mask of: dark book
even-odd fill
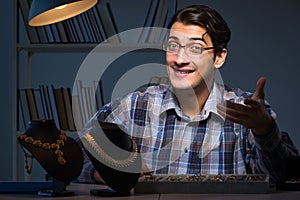
[[[83,43],[85,42],[85,39],[83,35],[83,32],[80,25],[79,24],[78,18],[74,17],[68,20],[71,20],[73,22],[74,28],[77,36],[78,42]]]
[[[96,35],[96,34],[92,26],[90,17],[89,16],[87,12],[84,12],[83,15],[86,20],[86,24],[88,28],[89,33],[92,39],[92,42],[95,43],[97,42]]]
[[[33,89],[35,101],[37,110],[38,118],[39,119],[46,119],[46,114],[43,106],[43,102],[42,98],[41,91],[40,89]]]
[[[50,43],[54,43],[55,41],[54,35],[51,27],[49,26],[51,25],[47,25],[43,27],[45,27],[45,29],[46,35],[48,39],[49,44]]]
[[[34,90],[32,88],[29,88],[25,89],[27,101],[29,109],[30,119],[31,120],[37,120],[38,118],[38,114],[37,110],[36,103],[34,95]]]
[[[45,117],[45,119],[52,119],[51,114],[51,110],[49,109],[51,109],[50,105],[49,98],[47,91],[44,85],[39,85],[39,88],[41,96],[41,101]]]
[[[40,43],[48,43],[48,39],[46,34],[45,27],[41,26],[42,27],[36,27],[40,41]]]
[[[66,115],[68,126],[68,130],[73,131],[75,131],[76,130],[73,118],[72,106],[71,103],[72,105],[71,98],[71,93],[70,88],[62,88],[64,102]]]
[[[176,12],[177,8],[177,1],[175,0],[170,0],[170,3],[168,8],[167,13],[163,27],[164,27],[160,36],[159,43],[163,43],[167,38],[168,33],[168,29],[167,28],[173,16]]]
[[[57,24],[56,22],[57,27],[61,40],[62,43],[66,43],[70,42],[68,40],[67,34],[66,36],[66,31],[62,22],[58,22]]]
[[[84,38],[84,42],[89,43],[91,42],[91,40],[85,23],[84,24],[84,20],[82,14],[79,15],[73,18],[77,18],[78,22]]]
[[[163,28],[167,14],[168,9],[169,5],[169,0],[160,0],[159,3],[155,17],[153,24],[153,27],[157,27],[153,29],[151,29],[149,36],[147,40],[150,43],[155,43],[159,42],[159,40],[162,30],[158,29],[161,28]]]
[[[91,9],[90,9],[86,11],[87,15],[88,15],[91,27],[93,32],[95,36],[96,42],[99,43],[103,40],[102,38],[98,27],[96,21],[94,14]]]
[[[19,0],[19,3],[21,11],[23,17],[23,21],[27,32],[28,38],[31,44],[32,43],[40,43],[40,42],[37,30],[36,31],[36,27],[30,26],[28,23],[28,19],[30,6],[28,1],[26,0]]]
[[[138,42],[143,43],[145,43],[147,39],[151,28],[149,28],[153,25],[155,13],[156,13],[158,5],[158,0],[151,0],[149,7],[144,24],[142,31],[138,40]]]
[[[50,105],[51,106],[52,116],[53,118],[52,119],[54,120],[57,127],[59,129],[61,128],[60,125],[58,113],[56,102],[54,88],[54,86],[52,85],[48,86],[46,86],[48,92]]]
[[[58,116],[60,127],[60,129],[64,130],[68,130],[68,125],[66,113],[65,108],[65,104],[63,96],[63,88],[55,88],[54,90],[54,94],[57,110]]]
[[[104,106],[104,100],[103,87],[101,79],[100,81],[95,81],[95,94],[96,106],[96,110],[98,110]]]
[[[91,9],[94,15],[95,19],[95,21],[97,29],[99,32],[101,40],[101,42],[105,41],[107,38],[107,36],[104,30],[103,25],[100,18],[99,14],[97,10],[97,7],[95,6],[92,8]]]
[[[21,111],[21,115],[23,123],[24,128],[27,129],[28,127],[29,122],[31,121],[30,117],[30,113],[27,99],[26,94],[26,93],[25,89],[18,89],[18,95]]]
[[[61,39],[60,34],[58,30],[57,25],[56,23],[52,24],[49,25],[51,29],[53,34],[55,44],[56,43],[61,43],[62,42]]]
[[[109,2],[107,2],[103,5],[97,4],[98,11],[101,21],[104,26],[103,27],[106,34],[108,38],[108,42],[113,43],[120,43],[121,41],[119,35],[117,35],[118,33],[118,29],[116,25],[114,17],[112,11],[112,9]]]

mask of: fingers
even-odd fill
[[[264,94],[264,87],[266,83],[266,78],[264,77],[260,77],[258,81],[257,82],[256,86],[256,90],[252,97],[254,99],[264,99],[265,95]]]
[[[249,106],[236,103],[228,101],[226,101],[222,104],[218,104],[217,106],[217,110],[220,115],[229,120],[233,121],[237,123],[244,123],[244,119],[245,119],[252,113],[252,109]]]

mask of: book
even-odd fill
[[[75,80],[75,86],[76,90],[75,90],[78,97],[78,108],[75,108],[78,110],[76,110],[79,116],[78,117],[79,119],[80,117],[83,125],[87,122],[87,118],[88,118],[86,114],[87,113],[84,103],[84,97],[85,99],[83,92],[83,86],[81,80]]]
[[[96,20],[94,14],[91,9],[90,9],[86,11],[87,15],[88,16],[91,27],[92,30],[95,36],[95,42],[99,43],[103,40],[101,36],[100,32],[97,26]]]
[[[68,130],[68,125],[66,113],[65,106],[65,104],[63,96],[63,88],[55,88],[54,90],[54,94],[57,110],[58,116],[60,127],[60,129],[64,130]]]
[[[43,27],[45,27],[46,36],[47,36],[48,43],[54,43],[55,41],[54,35],[50,26],[51,25],[47,25]]]
[[[47,102],[48,94],[46,98],[46,93],[44,85],[39,85],[39,88],[41,96],[41,100],[43,111],[45,115],[45,119],[53,119],[50,116],[49,110],[48,107],[48,103],[50,102]]]
[[[30,6],[29,2],[26,0],[19,0],[19,3],[21,11],[23,18],[24,24],[27,32],[28,38],[30,42],[31,43],[35,44],[36,43],[40,43],[40,42],[39,38],[38,33],[35,27],[30,26],[28,23],[29,10]]]
[[[56,104],[55,96],[54,91],[54,86],[52,85],[48,86],[46,86],[46,88],[48,92],[50,105],[51,107],[52,116],[55,123],[58,129],[62,128],[60,127],[60,123],[59,119],[58,112]]]
[[[57,27],[61,40],[62,43],[66,43],[69,42],[67,37],[65,28],[64,27],[63,22],[59,22],[55,24],[57,25]]]
[[[171,21],[173,16],[176,12],[177,8],[177,1],[175,0],[170,0],[170,2],[167,13],[163,27],[165,28],[163,29],[159,39],[159,43],[163,43],[165,41],[168,34],[168,26],[170,22]]]
[[[82,13],[83,17],[84,17],[87,28],[88,26],[88,31],[91,38],[91,42],[93,43],[97,42],[96,35],[92,26],[90,17],[89,16],[87,12],[83,12],[85,13]]]
[[[84,22],[83,15],[81,14],[75,17],[76,18],[77,18],[79,25],[83,35],[84,41],[84,42],[89,43],[91,42],[91,37],[88,32],[86,25]]]
[[[74,131],[76,130],[73,118],[72,106],[70,105],[72,104],[71,101],[71,93],[70,88],[62,88],[64,102],[67,121],[68,126],[68,130],[70,131]]]
[[[94,83],[95,91],[96,107],[96,110],[98,110],[104,106],[104,100],[103,87],[102,82],[100,79],[99,81],[95,81]]]
[[[40,43],[48,43],[48,39],[46,34],[45,27],[41,26],[42,27],[36,27],[36,31],[37,30],[40,41]]]
[[[37,120],[38,118],[38,114],[37,110],[36,103],[34,95],[34,90],[31,88],[26,88],[25,91],[28,105],[30,117],[30,120]]]
[[[26,98],[26,93],[25,89],[18,89],[17,94],[18,92],[18,97],[20,105],[21,110],[21,114],[23,121],[22,119],[23,123],[23,126],[26,130],[28,127],[28,125],[31,120],[30,117],[30,113],[28,105],[27,96]]]
[[[61,43],[61,39],[57,26],[55,22],[54,24],[52,24],[48,25],[52,31],[54,39],[54,42],[57,43]]]
[[[97,7],[95,6],[92,8],[91,9],[94,15],[95,19],[95,21],[97,29],[99,32],[101,40],[101,42],[105,41],[107,38],[107,36],[104,30],[103,25],[100,19],[99,12],[98,14]]]
[[[46,119],[46,115],[44,110],[42,97],[40,89],[33,89],[34,95],[37,111],[38,119]]]
[[[119,35],[117,35],[118,33],[118,29],[116,25],[114,17],[112,13],[112,9],[109,2],[107,2],[103,5],[97,4],[98,11],[101,21],[104,26],[103,27],[106,34],[108,38],[108,42],[113,43],[120,43],[121,41]]]
[[[79,102],[79,95],[72,95],[72,106],[73,118],[76,130],[78,131],[82,130],[84,126],[82,117],[81,110]]]
[[[147,39],[151,28],[150,28],[153,24],[154,18],[157,8],[158,4],[158,0],[151,0],[150,3],[149,7],[144,24],[142,31],[138,40],[138,42],[143,43],[145,43]]]
[[[147,40],[147,42],[151,43],[155,43],[159,42],[159,40],[162,30],[158,29],[161,28],[165,27],[164,26],[170,1],[171,0],[160,0],[159,3],[153,24],[154,29],[151,29],[151,31]]]
[[[79,23],[78,18],[74,17],[68,20],[71,20],[73,23],[75,32],[77,33],[78,41],[78,42],[83,43],[85,42],[85,39],[83,34],[82,31],[81,27]]]

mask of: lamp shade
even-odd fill
[[[58,22],[75,16],[83,12],[84,12],[94,6],[97,2],[97,0],[33,0],[31,6],[28,19],[29,19],[29,25],[34,26],[41,26],[50,24]]]

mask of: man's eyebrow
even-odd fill
[[[189,40],[197,41],[198,40],[202,41],[206,44],[207,44],[203,37],[192,37],[194,38],[189,38]]]
[[[194,41],[195,41],[199,40],[205,42],[203,43],[207,44],[203,37],[204,34],[203,33],[202,37],[193,37],[188,39]],[[180,39],[176,36],[169,36],[168,40],[169,39],[179,40]]]
[[[169,39],[179,40],[179,38],[175,36],[169,36],[168,40]]]

